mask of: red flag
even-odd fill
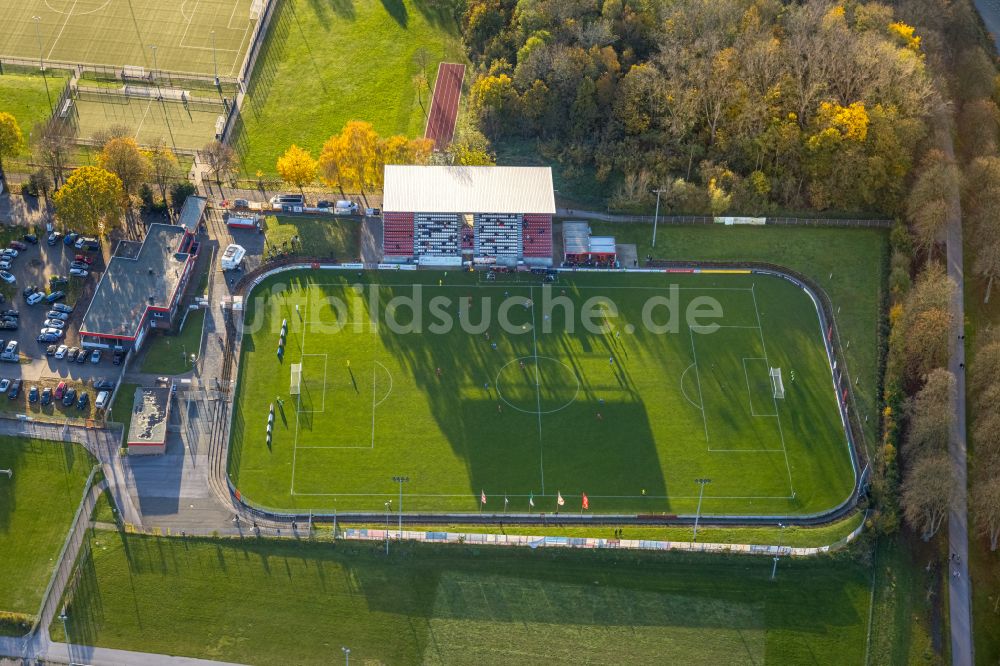
[[[582,507],[585,511],[589,509],[589,501],[587,496],[584,492],[582,495]]]
[[[487,501],[487,500],[484,489],[481,492],[481,499],[480,497],[481,504],[485,505]]]

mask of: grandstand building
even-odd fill
[[[487,167],[387,165],[385,169],[383,209],[383,255],[387,262],[416,261],[425,265],[461,265],[462,261],[512,266],[522,262],[529,265],[546,266],[553,264],[552,217],[556,212],[550,167]]]

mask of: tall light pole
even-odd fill
[[[780,557],[776,554],[773,558],[773,565],[772,569],[771,580],[774,580],[776,575],[776,568]],[[780,523],[778,525],[780,529],[779,540],[778,548],[780,553],[781,543],[783,540],[780,535],[783,534],[784,524]]]
[[[153,58],[153,70],[152,74],[157,88],[157,93],[158,99],[162,99],[162,94],[159,87],[159,83],[157,73],[158,68],[157,63],[157,47],[155,44],[151,46]]]
[[[699,478],[694,481],[700,485],[699,497],[696,514],[696,519],[694,525],[693,541],[697,541],[697,534],[703,495],[705,486],[706,485],[711,482],[711,479],[705,478]]]
[[[211,31],[212,50],[213,56],[214,74],[215,84],[217,88],[220,87],[220,82],[218,73],[217,60],[216,46],[215,35],[215,30]]]
[[[657,195],[655,212],[654,217],[654,226],[651,246],[655,249],[657,231],[658,221],[658,216],[660,204],[660,196],[665,190],[662,188],[658,188],[653,192]]]
[[[351,650],[347,647],[342,647],[342,650],[345,656],[345,666],[349,666],[349,659]]]
[[[385,550],[387,557],[389,553],[389,514],[391,506],[391,500],[385,502]]]
[[[49,106],[50,108],[50,117],[54,112],[52,102],[47,81],[47,77],[45,72],[43,51],[39,28],[41,17],[37,16],[33,16],[32,19],[35,26],[36,39],[39,50],[40,67],[42,74],[44,83]]]
[[[399,491],[398,514],[399,518],[398,539],[402,540],[402,508],[403,504],[402,495],[402,484],[409,481],[409,477],[405,476],[394,476],[393,481],[399,483]]]

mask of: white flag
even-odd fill
[[[557,491],[557,504],[558,506],[562,506],[565,504],[564,500],[561,495],[561,493]]]

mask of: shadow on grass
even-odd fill
[[[406,28],[408,24],[409,15],[403,0],[381,0],[381,4],[387,12],[401,27]]]

